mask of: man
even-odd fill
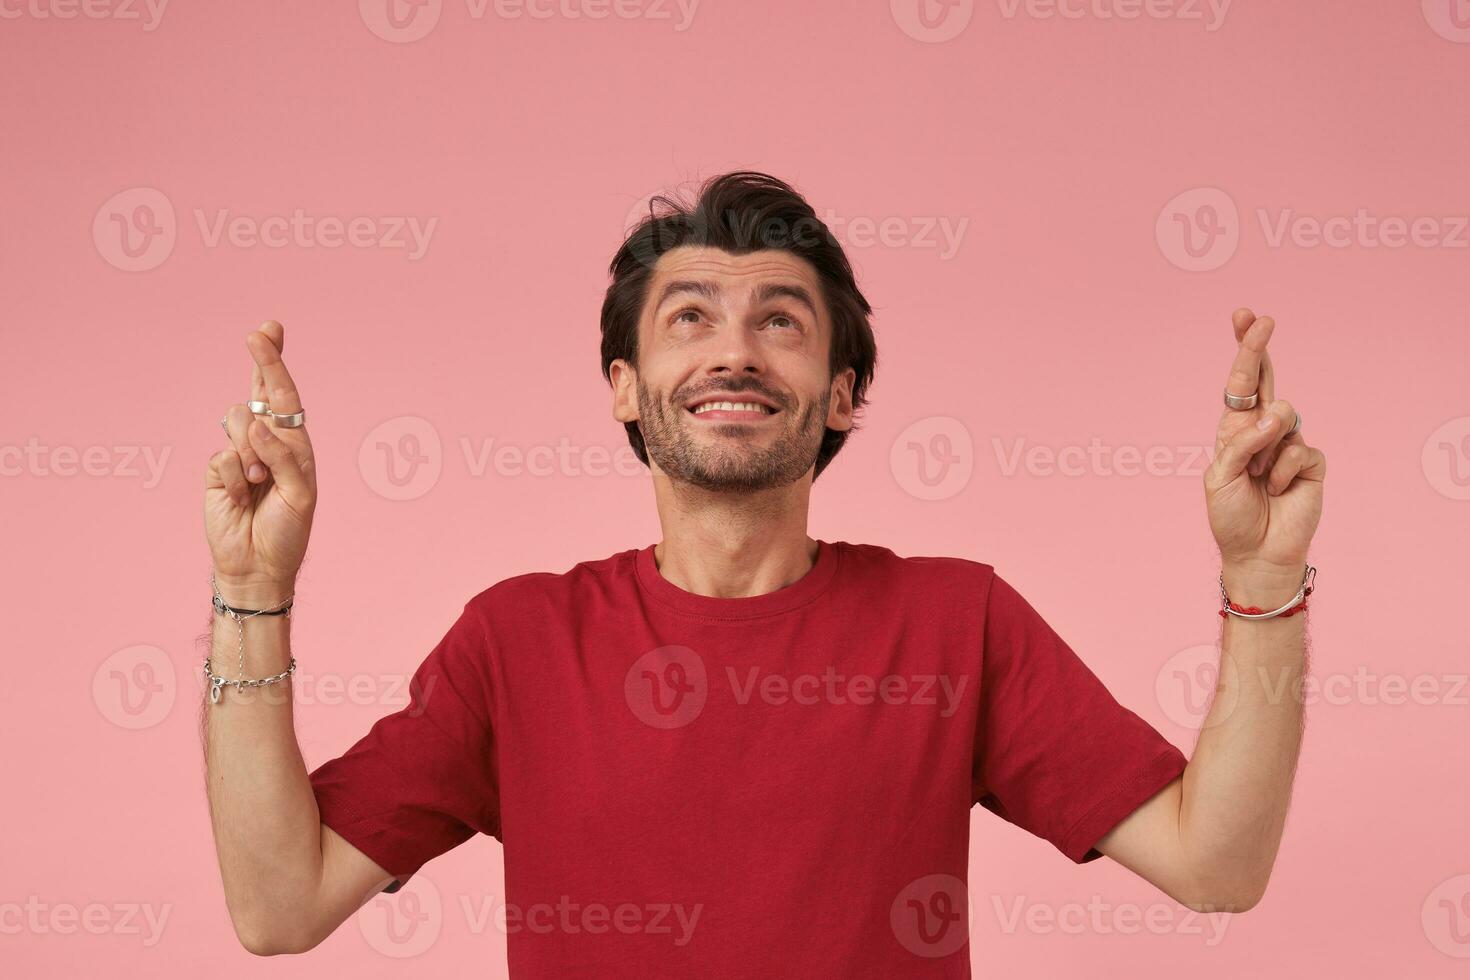
[[[869,310],[840,246],[793,188],[767,175],[739,172],[708,181],[692,208],[661,199],[618,251],[602,313],[602,356],[617,418],[651,472],[663,540],[570,569],[514,577],[476,594],[415,674],[411,705],[381,720],[347,753],[308,774],[292,731],[287,603],[306,549],[317,489],[301,398],[282,360],[283,328],[271,321],[246,339],[255,364],[252,403],[232,406],[224,420],[232,445],[210,459],[205,506],[218,604],[206,743],[210,802],[227,903],[241,942],[256,954],[309,950],[368,899],[479,832],[504,842],[509,969],[513,977],[968,977],[965,916],[969,813],[975,803],[1042,837],[1079,864],[1107,854],[1192,909],[1246,911],[1262,897],[1279,844],[1300,741],[1300,702],[1279,695],[1303,674],[1307,548],[1319,519],[1325,458],[1302,441],[1299,415],[1274,392],[1269,319],[1234,313],[1235,354],[1205,495],[1227,595],[1220,690],[1191,761],[1114,698],[1027,602],[988,565],[955,558],[904,558],[878,546],[812,540],[806,533],[811,486],[851,432],[876,364]]]

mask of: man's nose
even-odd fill
[[[765,367],[765,360],[754,331],[737,322],[724,324],[719,330],[713,351],[706,369],[709,373],[727,375],[763,374]]]

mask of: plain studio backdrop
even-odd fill
[[[1108,860],[1077,868],[1043,842],[975,809],[970,874],[972,964],[984,976],[1458,976],[1470,955],[1465,594],[1470,497],[1470,336],[1467,332],[1470,4],[1167,0],[764,2],[725,0],[366,0],[325,4],[2,0],[0,464],[3,624],[0,957],[9,976],[503,976],[501,847],[483,836],[434,861],[399,895],[377,897],[309,956],[258,961],[237,945],[223,901],[203,790],[198,725],[209,566],[200,517],[203,477],[225,407],[248,397],[247,331],[279,318],[319,458],[321,502],[295,614],[297,730],[309,766],[335,756],[406,698],[405,680],[472,595],[509,574],[567,567],[657,539],[650,480],[632,461],[598,368],[597,318],[609,259],[646,197],[731,169],[761,169],[795,183],[848,248],[874,312],[881,360],[864,425],[813,489],[812,535],[990,562],[1025,594],[1123,701],[1190,753],[1214,676],[1218,568],[1200,491],[1232,350],[1229,313],[1242,304],[1275,317],[1279,386],[1331,460],[1310,625],[1309,721],[1293,805],[1271,889],[1258,909],[1229,920],[1193,915]]]

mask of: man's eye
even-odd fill
[[[686,323],[699,321],[700,315],[698,310],[692,308],[688,308],[678,312],[675,316],[672,322],[682,322]],[[690,320],[683,319],[686,317],[694,317]]]
[[[775,315],[767,323],[782,329],[790,329],[798,326],[797,322],[788,316],[782,315]]]

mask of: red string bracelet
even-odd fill
[[[1307,564],[1303,579],[1303,584],[1297,595],[1285,606],[1276,610],[1267,610],[1254,606],[1242,606],[1230,600],[1225,590],[1222,571],[1220,584],[1222,601],[1222,607],[1218,612],[1223,619],[1233,614],[1238,617],[1256,619],[1283,618],[1306,612],[1308,607],[1307,600],[1314,590],[1316,568]]]
[[[1253,615],[1259,615],[1270,611],[1254,606],[1241,606],[1233,602],[1229,602],[1227,607],[1217,611],[1222,618],[1227,618],[1232,611],[1238,614]],[[1306,611],[1308,607],[1304,594],[1303,600],[1296,605],[1272,618],[1286,618]],[[1311,593],[1308,589],[1306,594]]]

